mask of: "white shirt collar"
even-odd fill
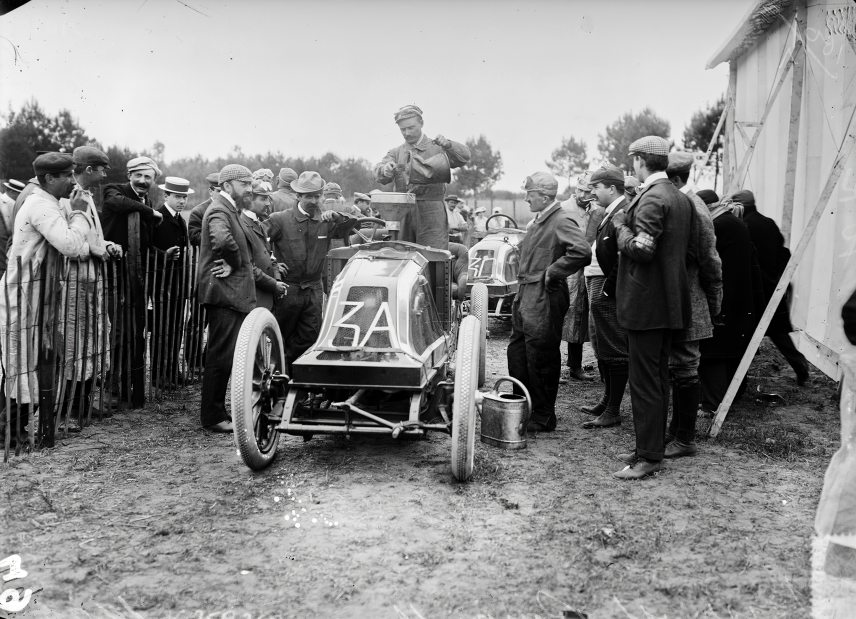
[[[679,191],[685,195],[690,195],[688,194],[692,191],[692,187],[688,184],[685,184],[684,186],[679,189]]]
[[[309,218],[313,217],[299,205],[301,204],[298,204],[297,207],[300,213]]]
[[[258,215],[252,211],[248,209],[244,209],[243,212],[248,218],[254,221],[259,221]]]
[[[657,180],[663,179],[668,180],[668,177],[665,171],[659,171],[653,173],[642,183],[640,187],[640,191],[646,189],[652,183]]]
[[[614,211],[617,206],[624,198],[623,194],[609,204],[605,212],[605,216],[610,215]]]
[[[222,191],[218,193],[221,196],[229,203],[234,207],[237,208],[237,206],[234,200],[227,192],[223,191]]]
[[[176,216],[177,212],[165,202],[164,205],[164,206],[169,213],[174,217]]]

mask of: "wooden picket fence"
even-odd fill
[[[122,259],[113,261],[72,261],[49,247],[47,258],[38,271],[16,259],[20,282],[0,283],[0,303],[5,303],[5,330],[1,339],[4,376],[0,418],[0,436],[5,462],[12,453],[54,446],[57,433],[62,436],[122,409],[144,407],[147,401],[169,398],[176,391],[201,380],[205,339],[205,311],[196,301],[196,273],[199,255],[197,247],[182,247],[176,259],[167,261],[163,252],[153,249],[142,253],[134,242]]]

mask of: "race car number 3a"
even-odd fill
[[[337,329],[337,339],[346,337],[342,334],[342,330],[350,330],[351,339],[350,346],[362,348],[368,344],[371,337],[376,334],[381,336],[371,343],[373,348],[398,348],[398,342],[393,324],[388,301],[383,301],[378,305],[372,318],[367,320],[375,304],[370,306],[363,301],[344,301],[341,318],[332,325]],[[369,324],[364,335],[359,324]]]

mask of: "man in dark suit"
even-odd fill
[[[152,334],[151,359],[151,384],[163,387],[175,386],[179,377],[179,355],[185,304],[188,294],[188,278],[187,257],[188,241],[187,226],[181,214],[187,203],[188,197],[194,193],[188,180],[178,177],[166,177],[164,184],[159,186],[164,192],[164,204],[156,210],[163,216],[162,223],[153,230],[152,242],[146,262],[149,294],[153,302],[154,311],[150,329]]]
[[[231,373],[232,359],[239,331],[244,318],[256,305],[256,290],[248,232],[239,220],[240,210],[250,203],[252,175],[248,168],[237,164],[227,164],[220,172],[221,191],[212,198],[212,203],[205,213],[202,226],[200,260],[198,268],[198,300],[205,307],[208,319],[208,339],[201,393],[201,425],[211,432],[233,432],[233,426],[225,408],[226,387]]]
[[[588,429],[613,426],[621,423],[620,408],[628,378],[627,331],[617,322],[615,293],[618,268],[618,249],[612,218],[615,213],[626,208],[628,202],[624,194],[625,189],[623,172],[615,166],[603,166],[592,174],[589,182],[596,200],[605,211],[595,233],[593,260],[584,270],[589,297],[591,322],[590,337],[604,385],[604,392],[600,402],[592,406],[582,406],[580,411],[597,416],[583,423],[582,427]]]
[[[121,245],[125,253],[125,263],[115,272],[107,270],[111,294],[108,304],[111,323],[116,331],[115,344],[112,349],[111,360],[112,385],[121,400],[129,401],[133,407],[141,407],[145,401],[145,391],[144,262],[151,238],[151,230],[162,220],[162,215],[152,207],[148,192],[161,173],[156,163],[148,157],[136,157],[127,162],[128,183],[110,184],[104,186],[101,218],[105,239]],[[139,219],[135,237],[130,236],[129,225],[134,219]],[[129,252],[132,240],[139,251]]]
[[[509,374],[525,385],[532,399],[532,409],[528,430],[538,432],[550,432],[556,429],[557,419],[555,405],[561,369],[561,337],[563,320],[570,304],[569,292],[565,279],[591,262],[591,249],[577,223],[556,199],[558,184],[554,176],[545,172],[536,172],[526,178],[523,188],[526,193],[525,199],[535,216],[520,244],[519,269],[518,273],[519,289],[512,305],[512,334],[506,351]]]
[[[687,328],[691,319],[691,300],[686,264],[694,207],[669,180],[665,172],[668,164],[669,141],[657,136],[647,136],[632,143],[629,150],[636,175],[643,183],[637,196],[625,211],[616,212],[612,219],[616,231],[620,255],[617,288],[617,319],[628,332],[629,379],[636,439],[635,452],[618,456],[630,465],[613,475],[620,479],[640,479],[660,470],[665,448],[664,439],[670,389],[669,364],[672,330]]]
[[[212,172],[205,177],[208,184],[208,198],[202,202],[194,206],[190,212],[187,226],[189,240],[191,245],[197,247],[200,245],[202,222],[205,212],[210,205],[214,196],[219,190],[219,172]]]
[[[757,209],[754,194],[748,190],[742,190],[731,196],[729,202],[743,204],[743,220],[747,227],[753,244],[757,251],[757,256],[760,267],[765,304],[771,299],[790,258],[790,253],[784,244],[784,239],[778,226],[774,220],[761,214]],[[767,329],[766,334],[783,355],[795,372],[798,385],[802,386],[809,378],[808,361],[796,348],[790,336],[793,329],[790,318],[790,289],[787,294],[783,297],[778,306],[771,322]],[[765,308],[761,308],[759,315],[763,313]]]
[[[287,294],[287,285],[281,281],[282,278],[278,263],[274,260],[267,233],[262,224],[270,215],[272,204],[272,187],[269,182],[261,180],[254,180],[252,184],[252,198],[248,207],[241,211],[241,220],[250,233],[249,238],[253,259],[253,271],[257,298],[256,307],[263,307],[274,313],[275,303]]]

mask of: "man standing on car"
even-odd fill
[[[299,197],[299,203],[289,210],[272,214],[268,220],[268,231],[277,261],[288,267],[284,280],[290,292],[276,306],[276,316],[283,338],[287,372],[291,373],[291,364],[313,344],[320,333],[323,296],[322,275],[331,239],[345,237],[353,227],[358,218],[330,210],[320,212],[324,180],[316,171],[306,171],[290,184]]]
[[[555,403],[561,366],[560,348],[563,320],[570,303],[568,289],[564,280],[591,262],[591,249],[582,232],[570,214],[555,200],[559,184],[552,174],[538,171],[526,178],[523,188],[526,193],[526,200],[535,216],[520,244],[519,270],[518,275],[519,289],[512,306],[512,334],[507,350],[507,361],[510,375],[523,383],[529,391],[533,409],[529,424],[529,431],[553,431],[556,426]]]
[[[396,112],[394,118],[405,140],[404,144],[390,150],[380,163],[374,167],[375,180],[382,185],[394,184],[394,191],[415,193],[417,201],[415,212],[407,214],[401,223],[401,240],[441,249],[448,249],[448,224],[443,200],[446,182],[450,180],[450,169],[461,167],[471,160],[468,147],[439,135],[432,140],[422,133],[423,121],[422,110],[414,105],[406,105]]]

